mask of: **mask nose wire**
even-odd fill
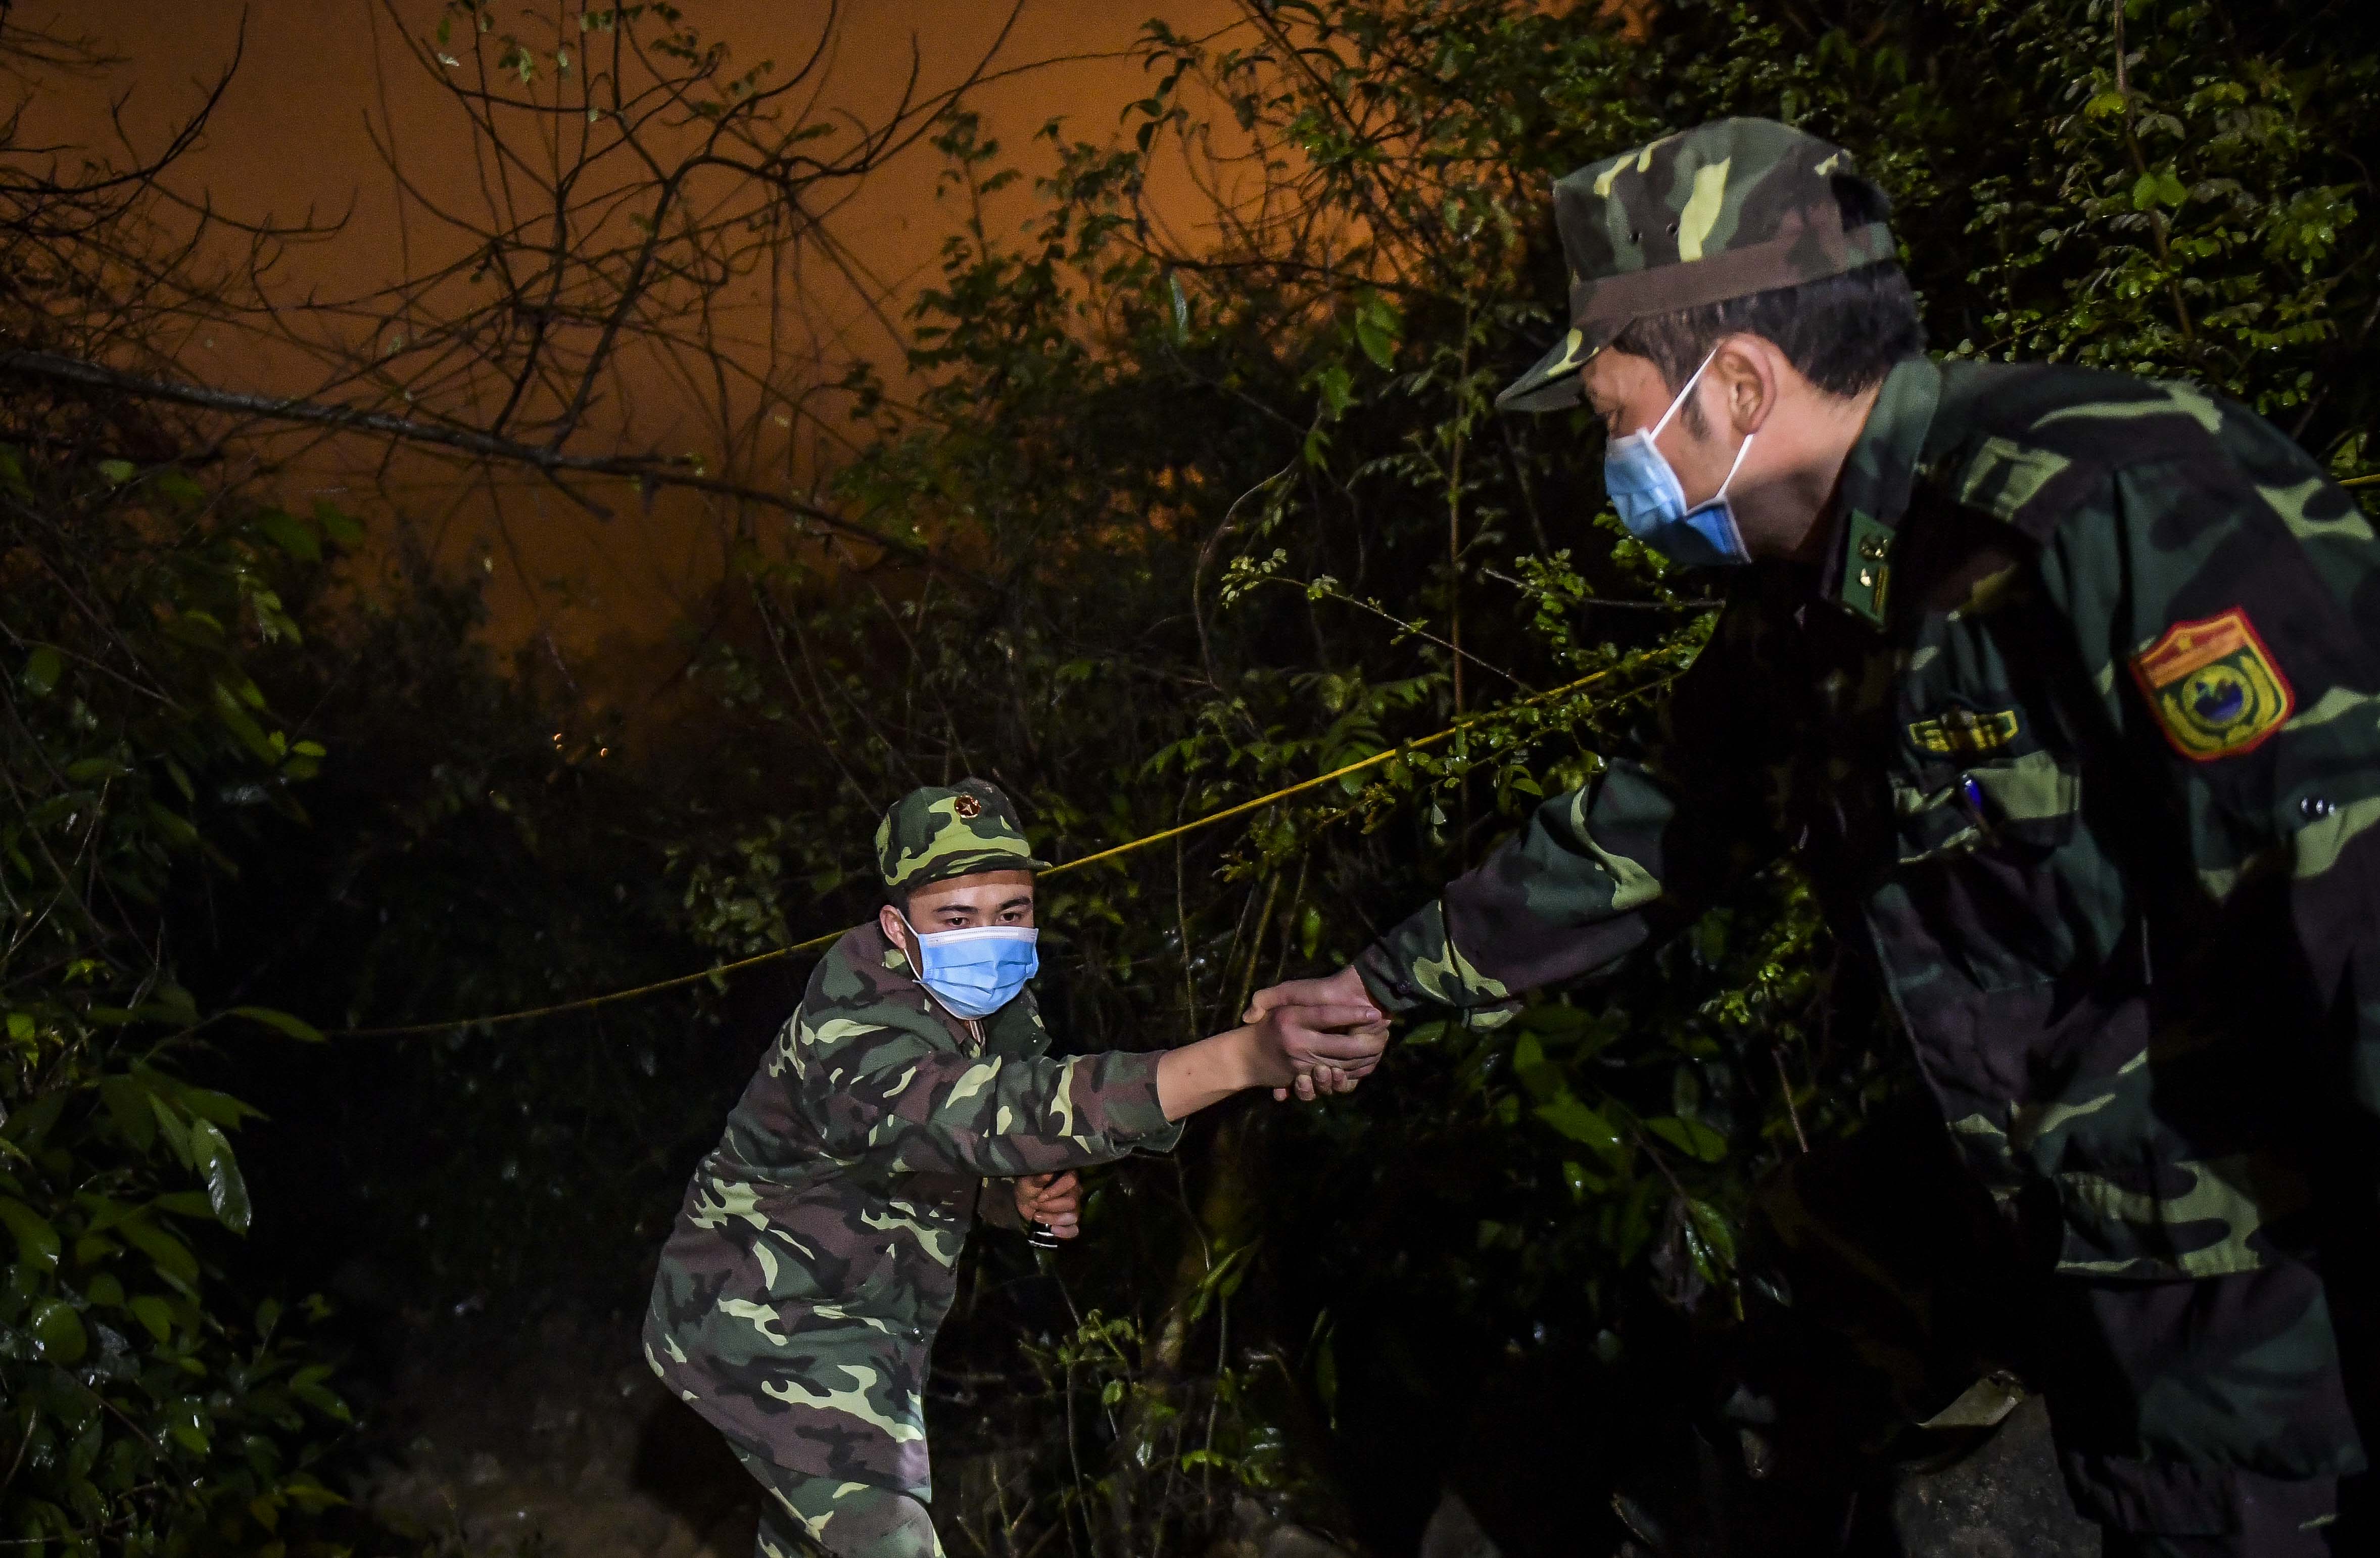
[[[929,933],[920,931],[907,919],[905,912],[895,907],[896,916],[916,940],[921,951],[926,943]],[[1038,927],[1014,927],[977,926],[964,929],[970,930],[985,930],[1010,929],[1034,931]],[[957,934],[962,932],[936,932],[932,934]]]

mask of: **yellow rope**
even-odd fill
[[[2354,487],[2366,485],[2380,481],[2380,472],[2344,480],[2338,483],[2343,487]]]
[[[568,1012],[592,1009],[720,978],[734,972],[830,944],[853,929],[848,927],[702,971],[574,1001],[482,1016],[389,1027],[324,1030],[326,1037],[371,1038],[419,1036],[458,1029],[529,1020]],[[1451,738],[1493,717],[1482,715],[1461,721],[1442,730],[1260,797],[1160,832],[1049,868],[1038,875],[1044,879],[1123,855],[1242,815]],[[1572,693],[1645,662],[1644,655],[1505,707],[1524,708]],[[1667,682],[1666,676],[1622,696],[1633,696]]]

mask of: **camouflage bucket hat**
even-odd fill
[[[953,787],[924,786],[906,794],[889,809],[877,831],[875,842],[882,882],[888,891],[905,892],[974,872],[1006,870],[1044,870],[1050,864],[1034,857],[1008,798],[994,784],[968,777]]]
[[[1870,191],[1880,212],[1884,197],[1857,176],[1847,152],[1777,122],[1733,117],[1706,124],[1576,170],[1554,183],[1555,214],[1570,280],[1569,333],[1541,360],[1498,396],[1499,409],[1549,410],[1575,405],[1581,397],[1578,370],[1635,319],[1689,309],[1830,276],[1897,258],[1891,232],[1882,221],[1845,228],[1835,181],[1854,180]]]

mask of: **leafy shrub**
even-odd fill
[[[249,1231],[250,1199],[231,1138],[255,1112],[230,1094],[193,1086],[177,1074],[203,1049],[315,1038],[300,1020],[261,1007],[203,1013],[178,979],[161,909],[177,878],[227,870],[249,808],[297,809],[292,793],[324,754],[280,731],[245,666],[258,644],[297,636],[274,584],[353,529],[334,510],[305,517],[206,489],[183,469],[76,457],[77,441],[0,447],[0,773],[9,801],[0,838],[0,1219],[15,1247],[0,1287],[0,1499],[10,1538],[32,1552],[280,1552],[285,1515],[337,1503],[313,1469],[348,1412],[277,1301],[249,1306],[225,1271],[226,1237]]]

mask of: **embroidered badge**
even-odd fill
[[[1998,751],[2012,744],[2019,731],[2019,717],[2014,710],[1983,711],[1951,707],[1937,717],[1912,723],[1908,727],[1910,738],[1918,750],[1935,755],[1973,756]]]
[[[2184,756],[2202,762],[2245,752],[2264,743],[2294,712],[2294,692],[2242,608],[2236,607],[2214,616],[2174,625],[2154,645],[2131,658],[2132,674],[2171,745]]]
[[[980,800],[972,794],[961,792],[953,799],[953,809],[957,817],[964,821],[971,821],[979,815],[982,809]]]

